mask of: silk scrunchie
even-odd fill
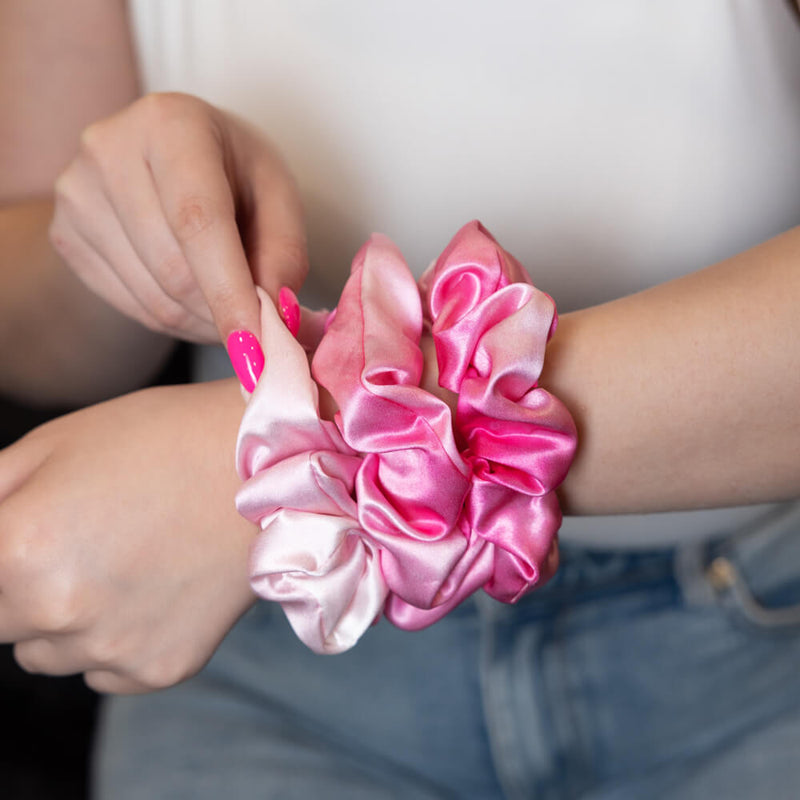
[[[237,443],[237,470],[245,482],[235,497],[238,512],[262,528],[251,549],[250,566],[251,586],[263,598],[280,602],[297,636],[316,653],[337,653],[349,649],[382,611],[387,590],[380,570],[379,553],[359,528],[353,485],[361,460],[342,439],[334,423],[319,419],[317,387],[310,376],[306,352],[285,327],[268,296],[260,291],[262,344],[269,357],[243,416]]]
[[[316,418],[316,392],[302,358],[270,364],[277,343],[288,348],[274,312],[264,309],[264,341],[269,363],[255,391],[240,431],[237,465],[246,483],[236,500],[241,511],[263,528],[252,553],[253,586],[259,595],[280,601],[301,640],[318,652],[337,652],[351,646],[382,611],[396,626],[415,630],[436,621],[478,588],[509,603],[549,577],[557,565],[556,533],[561,517],[554,491],[566,474],[575,448],[575,427],[564,405],[536,384],[556,321],[553,300],[532,286],[523,268],[476,222],[463,227],[417,286],[397,248],[385,237],[375,234],[359,252],[339,303],[312,361],[313,377],[330,392],[339,408],[334,425]],[[442,385],[459,395],[455,420],[444,402],[419,387],[424,362],[419,340],[426,324],[433,333]],[[300,403],[292,397],[301,388]]]

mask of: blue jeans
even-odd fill
[[[381,621],[348,654],[317,657],[297,642],[278,607],[260,603],[235,627],[203,672],[180,686],[148,696],[112,699],[104,709],[96,771],[97,798],[171,798],[471,798],[612,799],[625,798],[797,798],[800,794],[800,505],[778,513],[768,525],[714,542],[639,553],[564,548],[560,571],[550,584],[515,606],[504,606],[482,597],[466,603],[427,631],[406,634]]]

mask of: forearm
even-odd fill
[[[89,124],[127,104],[140,93],[123,0],[82,0],[72,3],[51,3],[46,0],[4,0],[0,5],[0,195],[0,392],[30,402],[73,405],[86,403],[141,386],[163,360],[171,344],[118,315],[90,293],[66,270],[50,245],[47,234],[52,214],[51,196],[56,178],[76,153],[81,131]]]
[[[0,392],[14,398],[41,404],[83,405],[140,387],[158,370],[171,350],[172,342],[151,332],[119,314],[88,290],[63,264],[50,245],[47,234],[53,205],[48,199],[0,206],[0,374]]]
[[[800,233],[800,227],[743,254],[680,279],[610,303],[565,315],[548,351],[541,383],[565,401],[579,424],[579,445],[576,460],[560,491],[566,514],[644,512],[772,501],[800,496]]]

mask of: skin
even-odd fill
[[[233,452],[242,403],[237,384],[231,380],[209,384],[151,389],[82,410],[43,425],[0,455],[0,639],[15,643],[15,657],[23,669],[57,675],[84,671],[88,685],[104,692],[141,692],[169,686],[199,671],[225,634],[253,601],[245,569],[253,526],[238,515],[231,501],[239,482],[233,467]]]
[[[7,113],[0,124],[1,254],[2,388],[20,397],[92,401],[138,385],[164,356],[170,341],[108,308],[64,267],[71,251],[84,282],[126,290],[108,300],[153,327],[201,339],[239,325],[254,330],[252,284],[273,273],[258,253],[304,253],[293,234],[275,246],[240,246],[231,226],[241,165],[263,157],[264,179],[284,203],[293,186],[266,142],[222,113],[183,95],[138,100],[122,3],[91,0],[55,5],[38,0],[6,0],[0,7],[0,88]],[[233,512],[232,447],[243,404],[235,383],[146,390],[93,406],[39,428],[0,455],[0,640],[16,642],[17,659],[26,670],[56,674],[84,671],[88,683],[101,691],[143,691],[168,685],[195,673],[253,598],[247,585],[247,549],[255,531]],[[566,315],[550,347],[542,384],[563,398],[575,415],[581,436],[578,458],[560,493],[568,513],[638,512],[775,500],[800,495],[800,332],[798,326],[800,232],[795,230],[737,258],[629,298]],[[156,118],[188,135],[196,130],[200,157],[216,177],[202,187],[182,183],[187,173],[167,150],[159,241],[166,244],[161,255],[149,259],[131,221],[139,208],[125,210],[122,185],[156,164],[145,128]],[[152,265],[171,261],[182,270],[178,290]],[[115,173],[117,156],[131,146],[133,176]],[[425,386],[440,393],[428,342]],[[78,98],[53,120],[49,111],[65,96]],[[96,118],[105,121],[80,139],[80,132]],[[130,256],[123,264],[111,256],[118,246]],[[94,203],[106,222],[93,228]],[[65,64],[54,82],[53,59]],[[46,236],[55,202],[52,242]]]
[[[65,266],[48,242],[48,230],[53,214],[53,202],[48,199],[23,201],[0,208],[0,393],[29,404],[73,407],[112,397],[122,392],[134,390],[155,375],[173,348],[173,340],[152,332],[117,312],[95,295]]]
[[[112,311],[74,277],[50,246],[47,236],[53,213],[53,183],[73,158],[81,131],[92,121],[124,107],[137,96],[139,88],[121,2],[81,1],[62,8],[37,0],[30,2],[9,0],[0,4],[0,102],[4,110],[0,125],[0,329],[0,392],[28,402],[67,405],[83,404],[136,388],[157,371],[173,344]],[[103,36],[92,34],[94,20]]]
[[[4,290],[0,298],[0,391],[33,403],[87,403],[141,386],[163,363],[172,341],[153,332],[198,341],[225,341],[232,330],[258,330],[258,309],[254,281],[276,297],[281,285],[298,288],[308,271],[302,209],[293,179],[268,141],[248,124],[185,94],[159,94],[141,98],[123,1],[81,0],[63,7],[40,0],[8,0],[0,5],[0,101],[6,110],[0,123],[0,267]]]
[[[275,298],[283,284],[298,288],[308,272],[302,207],[294,180],[269,142],[248,124],[194,97],[175,93],[148,95],[108,118],[92,124],[82,132],[79,152],[56,182],[51,241],[58,252],[86,285],[123,313],[155,331],[200,343],[226,342],[232,330],[258,331],[257,282]]]
[[[548,351],[541,383],[566,402],[578,424],[580,444],[576,459],[560,493],[566,514],[600,514],[678,510],[786,500],[800,497],[800,315],[800,228],[796,228],[743,254],[646,291],[564,316]]]
[[[243,403],[237,384],[229,383],[147,390],[82,410],[37,429],[0,455],[0,641],[16,642],[15,654],[25,669],[50,673],[84,672],[88,684],[101,691],[130,692],[160,688],[197,672],[239,615],[254,601],[247,582],[247,548],[255,530],[234,511],[233,442]],[[179,97],[137,104],[138,89],[123,3],[91,0],[56,5],[38,0],[8,0],[0,5],[0,96],[6,110],[0,121],[0,391],[29,402],[85,405],[144,384],[168,355],[172,342],[114,310],[71,272],[62,256],[76,247],[78,220],[92,217],[72,176],[95,176],[107,142],[115,138],[120,113],[141,126],[141,115],[162,114],[170,124],[175,101],[194,112],[197,126],[213,111],[200,102]],[[215,264],[232,241],[224,222],[201,224],[192,210],[184,233],[196,249],[211,238],[208,262]],[[240,140],[257,141],[244,124],[226,132],[226,156],[236,165],[232,150]],[[256,224],[251,225],[251,253],[280,252],[259,238]],[[90,238],[82,254],[109,275],[114,265],[102,264]],[[244,246],[237,240],[238,262],[245,263]],[[251,326],[250,321],[236,318],[228,325]],[[81,133],[97,119],[111,119],[105,123]],[[213,109],[216,124],[225,117]],[[264,149],[264,162],[275,156]]]

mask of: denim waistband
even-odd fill
[[[781,505],[755,522],[705,541],[691,541],[648,549],[627,550],[588,547],[567,543],[560,546],[560,564],[555,576],[544,586],[531,595],[540,601],[557,601],[568,597],[573,602],[615,589],[628,590],[658,581],[675,582],[682,592],[693,598],[709,600],[713,591],[725,582],[734,580],[731,569],[747,574],[751,565],[779,540],[797,535],[800,548],[800,501]],[[784,559],[781,563],[790,574],[796,573],[798,562],[793,559]]]

